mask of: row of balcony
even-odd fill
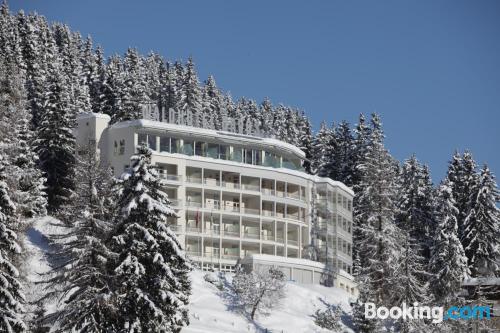
[[[204,234],[208,236],[218,236],[240,238],[251,240],[269,241],[281,244],[287,244],[295,247],[299,246],[298,233],[292,233],[288,235],[286,242],[283,233],[276,235],[270,230],[262,230],[259,234],[258,230],[240,230],[236,228],[226,229],[221,230],[219,227],[201,229],[201,227],[196,227],[189,224],[185,227],[182,225],[170,225],[170,228],[177,233],[183,233],[184,231],[189,234]]]
[[[222,181],[216,178],[202,178],[199,176],[185,176],[185,182],[189,184],[200,185],[205,184],[203,185],[214,187],[220,187],[228,189],[241,190],[259,192],[267,196],[273,196],[281,198],[285,198],[303,201],[305,200],[305,193],[297,187],[294,191],[287,191],[283,188],[282,190],[260,186],[258,182],[243,183],[232,181]],[[184,179],[181,175],[171,174],[162,171],[159,175],[161,179],[173,182],[180,182]]]

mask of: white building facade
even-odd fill
[[[109,116],[101,114],[82,114],[77,119],[76,139],[79,147],[95,144],[101,161],[110,165],[118,177],[130,164],[130,159],[139,144],[146,143],[153,152],[152,161],[158,168],[166,192],[179,217],[169,221],[171,229],[175,230],[188,256],[203,268],[232,272],[238,259],[253,255],[268,255],[277,257],[303,259],[308,249],[312,241],[319,251],[318,260],[343,277],[342,287],[353,293],[355,286],[353,280],[347,286],[345,276],[349,277],[352,269],[352,190],[341,183],[307,174],[302,169],[305,154],[296,147],[278,140],[184,126],[149,120],[136,120],[117,123],[109,126]],[[318,213],[314,228],[311,227],[311,213],[313,204]]]

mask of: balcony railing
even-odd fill
[[[202,184],[202,178],[200,177],[190,176],[186,176],[186,182],[194,184]]]
[[[202,208],[202,204],[201,202],[191,201],[187,201],[186,204],[187,207],[198,208]]]
[[[244,209],[243,207],[243,211],[245,214],[256,215],[260,215],[260,209],[250,208],[245,207]]]
[[[221,257],[222,259],[237,260],[240,258],[239,255],[235,254],[222,254]]]
[[[211,227],[213,228],[207,227],[209,228],[205,228],[204,233],[210,235],[219,235],[220,233],[220,228],[218,227]]]
[[[300,193],[298,192],[291,192],[293,193],[288,193],[285,195],[289,198],[296,199],[296,200],[300,200]]]
[[[298,241],[292,239],[288,239],[287,242],[288,245],[297,246],[298,246]]]
[[[263,232],[261,236],[261,239],[267,241],[273,241],[275,240],[275,236],[272,234],[267,234]]]
[[[190,227],[186,227],[186,232],[189,233],[201,233],[201,228]]]
[[[235,237],[239,237],[240,235],[240,231],[238,230],[224,230],[223,234],[226,236]]]
[[[240,208],[235,206],[226,205],[223,210],[227,212],[233,212],[238,213],[240,212]]]
[[[229,189],[240,189],[240,185],[239,183],[229,182],[222,181],[221,186]]]
[[[264,210],[263,208],[262,212],[262,216],[266,216],[273,217],[275,215],[274,212],[275,211],[269,210]]]
[[[221,207],[219,202],[205,202],[205,208],[207,209],[220,210],[220,206]]]
[[[284,238],[281,236],[276,236],[276,240],[274,240],[278,243],[284,244]]]
[[[182,177],[181,175],[171,174],[164,173],[160,173],[159,176],[160,179],[170,181],[174,181],[178,182],[181,181]]]
[[[275,190],[273,189],[266,188],[262,188],[261,191],[262,194],[265,195],[270,196],[274,196],[275,194]]]
[[[204,181],[203,181],[205,185],[210,186],[216,186],[216,187],[220,186],[220,181],[217,179],[209,178],[205,178]]]
[[[258,191],[260,190],[260,186],[259,185],[249,184],[242,184],[242,189],[245,190],[254,191]]]
[[[279,197],[283,197],[283,198],[285,197],[285,193],[286,192],[277,190],[276,192],[276,196]]]
[[[259,239],[259,233],[257,232],[244,232],[243,234],[244,238],[253,239]]]

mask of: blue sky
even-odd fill
[[[84,35],[90,34],[96,43],[103,46],[107,54],[122,53],[131,45],[144,53],[154,50],[168,59],[185,59],[193,55],[202,80],[212,73],[221,88],[231,92],[234,97],[246,96],[261,101],[266,95],[275,103],[281,102],[304,109],[317,127],[322,120],[338,122],[343,119],[355,124],[359,113],[381,113],[387,137],[387,147],[399,160],[415,153],[420,160],[429,164],[436,182],[443,177],[449,159],[455,149],[470,149],[479,163],[488,162],[492,170],[500,175],[500,1],[491,0],[471,1],[289,1],[158,1],[88,0],[84,1],[26,0],[10,0],[9,4],[12,11],[23,9],[27,12],[36,11],[53,21],[63,21]]]

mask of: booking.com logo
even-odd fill
[[[443,307],[438,307],[420,306],[416,301],[412,306],[408,307],[406,303],[402,303],[402,307],[394,307],[390,308],[384,307],[378,307],[373,303],[365,303],[365,318],[370,319],[378,318],[379,319],[385,319],[389,318],[394,319],[412,320],[419,319],[432,319],[432,323],[440,323],[444,320],[459,320],[482,319],[490,319],[491,313],[491,308],[488,306],[464,306],[462,307],[452,306],[445,312]]]

